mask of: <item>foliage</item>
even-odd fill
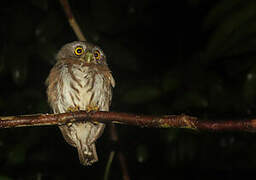
[[[89,0],[87,1],[71,1],[70,5],[87,39],[101,46],[107,54],[110,67],[116,80],[116,86],[111,110],[118,111],[151,114],[175,114],[186,113],[196,116],[207,118],[237,118],[253,116],[256,109],[256,63],[255,59],[256,31],[256,2],[252,0],[232,0],[212,1],[192,0],[172,1],[170,6],[169,2],[148,1],[144,0],[138,1],[131,0],[119,1]],[[0,79],[2,83],[0,90],[0,112],[2,116],[11,115],[41,113],[50,112],[47,102],[44,82],[54,62],[54,58],[61,45],[76,39],[70,27],[58,1],[42,0],[35,1],[27,0],[25,1],[12,1],[1,5],[1,18],[0,73]],[[123,151],[128,160],[129,171],[132,179],[155,179],[161,176],[167,176],[171,178],[200,178],[204,175],[208,179],[220,177],[237,177],[238,172],[232,172],[233,168],[254,168],[256,164],[254,134],[242,133],[221,133],[217,134],[204,132],[195,134],[187,130],[165,129],[144,129],[120,126],[118,128],[122,145],[119,150]],[[97,144],[100,161],[92,167],[82,167],[79,163],[77,153],[74,149],[65,143],[59,131],[56,127],[5,129],[0,131],[0,179],[78,179],[87,178],[102,179],[109,155],[112,149],[107,130]],[[110,171],[110,179],[121,179],[121,173],[116,157]],[[191,167],[203,171],[213,169],[212,177],[198,173],[186,173]],[[219,171],[224,172],[219,175]]]

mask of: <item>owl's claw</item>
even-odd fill
[[[89,112],[94,112],[99,111],[99,107],[97,106],[92,105],[88,105],[86,108],[86,110],[89,114]]]
[[[86,112],[88,113],[91,112],[95,112],[99,111],[99,107],[97,106],[92,105],[88,105],[86,108]],[[100,124],[97,122],[92,122],[95,124]]]
[[[77,106],[69,106],[71,107],[67,107],[69,108],[65,111],[70,112],[75,112],[80,110],[81,109]],[[73,126],[72,125],[72,123],[67,123],[66,125],[69,127]]]
[[[70,106],[67,110],[67,112],[75,112],[80,110],[81,109],[77,106]]]
[[[89,140],[88,144],[91,145],[96,142],[96,141],[101,135],[104,129],[105,125],[101,123],[97,122],[91,122],[95,125],[93,126],[97,126],[96,131],[93,133],[95,134],[94,137],[93,137]],[[86,111],[89,113],[90,112],[95,112],[99,111],[99,107],[94,105],[89,105],[86,107]]]

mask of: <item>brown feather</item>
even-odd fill
[[[91,50],[96,47],[90,43],[77,41],[66,45],[61,49],[57,56],[57,62],[51,70],[46,82],[48,87],[47,90],[48,100],[50,105],[55,113],[62,113],[67,111],[71,107],[75,108],[77,107],[81,110],[85,110],[89,107],[97,106],[100,111],[108,111],[111,102],[112,94],[111,87],[115,87],[115,81],[105,61],[105,59],[102,59],[102,63],[87,63],[83,62],[73,55],[70,55],[73,53],[72,48],[77,44],[88,47],[87,50]],[[98,160],[95,144],[96,140],[100,137],[104,129],[105,125],[101,123],[96,124],[89,122],[80,122],[67,125],[63,125],[59,126],[65,140],[71,145],[77,148],[80,161],[83,165],[90,165]],[[102,56],[105,58],[105,55]]]

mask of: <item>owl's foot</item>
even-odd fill
[[[81,109],[77,106],[70,106],[67,110],[67,112],[75,112],[80,110]]]
[[[99,111],[99,107],[97,106],[92,105],[88,105],[86,108],[86,110],[89,114],[89,112],[94,112]]]
[[[86,107],[86,111],[87,113],[91,112],[95,112],[99,111],[99,107],[94,105],[89,105]],[[98,124],[98,122],[93,122],[94,124]]]
[[[81,109],[77,106],[71,106],[67,108],[66,112],[76,112],[80,110]],[[69,128],[70,127],[72,126],[72,122],[71,124],[70,122],[66,124]]]
[[[96,142],[96,141],[102,134],[104,130],[105,125],[102,123],[101,123],[94,121],[93,123],[92,121],[94,128],[93,127],[94,131],[94,136],[89,139],[89,145],[91,145]],[[86,111],[89,113],[91,112],[95,112],[99,111],[99,107],[94,105],[89,105],[86,107]]]

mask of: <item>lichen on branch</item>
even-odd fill
[[[151,128],[185,128],[195,130],[222,131],[247,131],[254,132],[256,129],[256,119],[238,120],[226,120],[218,121],[200,120],[196,117],[185,115],[170,115],[158,116],[142,115],[126,113],[118,112],[98,112],[88,113],[85,111],[79,111],[75,112],[56,114],[40,114],[28,115],[12,116],[0,117],[0,128],[9,128],[29,126],[42,126],[59,125],[81,121],[91,121],[107,123],[123,124]]]

